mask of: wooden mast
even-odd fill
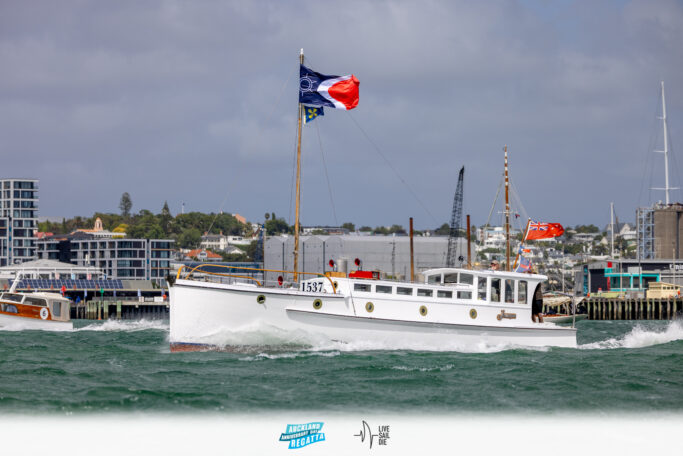
[[[415,278],[414,267],[414,253],[413,238],[414,234],[413,227],[413,217],[410,217],[409,222],[410,249],[410,265],[411,279],[411,283],[414,282]]]
[[[472,268],[471,257],[471,245],[470,238],[471,234],[470,229],[470,216],[468,213],[466,216],[467,230],[466,229],[467,242],[467,269],[471,269]]]
[[[509,192],[508,162],[507,146],[506,144],[504,148],[505,154],[505,220],[506,242],[506,271],[510,271],[510,259],[511,255],[510,236],[510,215]]]
[[[298,123],[297,146],[297,157],[296,180],[296,192],[295,215],[294,251],[293,263],[294,277],[294,282],[298,283],[298,265],[299,243],[300,219],[300,184],[301,162],[301,147],[302,125],[302,117],[303,107],[300,102],[298,105]],[[300,64],[304,65],[304,53],[302,48],[300,54]]]

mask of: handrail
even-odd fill
[[[294,271],[281,270],[257,268],[224,265],[208,264],[204,263],[196,266],[189,270],[189,271],[184,277],[188,279],[190,275],[196,271],[212,275],[217,275],[229,277],[236,277],[247,278],[256,281],[261,287],[261,283],[256,279],[246,276],[229,275],[218,273],[214,273],[201,269],[204,267],[219,267],[229,269],[233,269],[246,270],[260,272],[269,272],[289,274],[295,274]],[[313,275],[327,279],[331,285],[335,295],[337,292],[334,282],[330,277],[320,273],[304,272],[298,272],[298,274],[307,275]],[[191,267],[183,265],[178,268],[176,276],[176,280],[180,278],[183,269]]]

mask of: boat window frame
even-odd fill
[[[460,283],[459,280],[459,273],[457,272],[452,272],[448,273],[444,273],[443,276],[443,284],[446,285],[456,284]],[[448,277],[448,279],[455,277],[455,281],[447,280]]]
[[[516,293],[517,303],[520,304],[524,305],[528,305],[528,298],[529,282],[526,280],[517,280]],[[520,299],[521,293],[521,288],[525,288],[524,289],[524,293],[525,299],[523,300]],[[522,287],[522,283],[525,285]]]
[[[461,272],[462,273],[459,273],[458,283],[463,284],[470,285],[474,285],[474,280],[475,276],[474,274]],[[471,278],[469,282],[464,281],[463,278],[464,276],[468,276]]]
[[[353,291],[356,292],[361,292],[368,293],[372,292],[372,285],[371,283],[359,282],[354,282],[354,286]]]
[[[379,284],[375,285],[375,291],[376,293],[385,294],[393,294],[393,286],[389,285],[388,285]],[[384,291],[380,291],[380,288],[384,289],[382,290]]]
[[[492,303],[501,303],[501,297],[502,299],[501,292],[501,285],[502,279],[499,277],[491,277],[489,283],[490,292],[489,293],[489,301]],[[497,295],[497,299],[494,300],[494,282],[495,280],[498,284],[497,289],[498,293]]]
[[[402,296],[413,296],[414,294],[414,288],[412,287],[401,287],[397,286],[396,290],[396,294]],[[405,291],[408,291],[409,289],[410,293],[405,293]]]
[[[437,298],[446,299],[452,299],[453,297],[453,292],[450,290],[446,290],[438,289],[436,295]]]
[[[443,284],[443,276],[442,272],[437,274],[431,274],[426,277],[426,284],[431,285],[439,285]],[[436,281],[432,281],[432,279],[436,279]]]
[[[472,301],[472,291],[470,290],[458,290],[457,293],[457,299]],[[468,294],[469,294],[469,297],[465,297],[461,295]]]
[[[61,321],[62,311],[62,301],[58,300],[54,300],[50,301],[50,312],[54,320],[55,319],[60,319]]]
[[[433,289],[423,288],[417,288],[417,296],[420,297],[433,297]]]
[[[476,291],[477,301],[482,301],[487,302],[488,300],[489,278],[481,276],[477,276],[477,284]],[[483,296],[481,295],[483,291]]]
[[[41,307],[46,307],[48,306],[47,299],[40,297],[29,296],[25,296],[23,304],[36,306]]]
[[[7,292],[9,293],[4,293],[3,292],[1,300],[2,299],[17,303],[22,303],[24,296],[20,294],[16,293],[11,293]]]
[[[503,285],[502,287],[503,291],[502,302],[506,304],[515,304],[516,296],[515,292],[516,280],[511,278],[504,278],[503,281]],[[509,284],[509,289],[510,297],[509,295],[510,300],[508,300],[508,286]]]

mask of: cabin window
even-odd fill
[[[444,284],[447,284],[458,283],[458,275],[459,274],[455,273],[444,274]]]
[[[452,298],[452,291],[440,290],[438,290],[437,293],[437,297],[442,298]]]
[[[54,317],[61,317],[61,307],[62,303],[59,301],[53,301],[52,304],[52,313]]]
[[[464,284],[470,284],[470,285],[474,283],[474,278],[472,274],[466,273],[460,273],[460,278],[459,283]]]
[[[417,294],[419,296],[431,297],[433,294],[433,290],[427,289],[419,289],[418,287]]]
[[[27,296],[24,301],[25,304],[28,304],[40,306],[46,306],[46,304],[45,300],[38,298]]]
[[[441,276],[439,275],[432,275],[428,276],[428,283],[431,284],[437,284],[441,283]]]
[[[413,292],[413,290],[412,288],[402,287],[397,287],[397,294],[400,295],[405,295],[412,296]]]
[[[380,285],[376,285],[376,292],[379,293],[391,294],[392,292],[392,287],[390,286]]]
[[[520,304],[527,304],[527,289],[528,285],[527,281],[519,281],[518,284],[518,298],[517,302]]]
[[[15,302],[21,303],[23,296],[21,295],[13,294],[9,293],[5,293],[2,297],[3,299]]]
[[[458,291],[457,294],[458,299],[469,300],[473,299],[472,298],[472,292],[470,291]]]
[[[355,283],[354,286],[354,291],[369,292],[371,291],[371,286],[370,284],[360,283]]]
[[[478,280],[478,286],[477,299],[479,300],[486,301],[487,297],[487,279],[484,277],[479,277]]]
[[[504,282],[505,303],[514,303],[514,281],[510,279],[505,279]]]
[[[500,302],[501,292],[501,279],[497,278],[492,278],[491,281],[491,299],[490,297],[491,302]]]
[[[12,313],[16,314],[19,312],[18,311],[15,305],[11,304],[1,304],[0,306],[0,310],[7,313]]]

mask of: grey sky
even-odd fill
[[[92,215],[94,211],[118,212],[120,194],[130,192],[136,211],[145,208],[158,213],[166,199],[175,214],[184,200],[187,210],[218,211],[237,212],[256,222],[268,211],[290,218],[299,48],[304,47],[309,67],[326,74],[355,74],[360,81],[360,106],[350,113],[327,110],[325,117],[305,127],[302,224],[335,224],[321,157],[322,142],[338,222],[353,221],[358,225],[403,224],[413,215],[418,228],[434,227],[449,220],[458,169],[465,164],[465,211],[476,225],[484,224],[502,174],[502,146],[509,144],[512,177],[527,213],[534,218],[571,225],[579,223],[607,224],[610,200],[622,220],[633,220],[636,206],[664,196],[646,188],[664,184],[662,159],[648,150],[662,140],[657,122],[659,81],[665,80],[670,134],[675,155],[683,137],[683,4],[675,1],[511,1],[491,2],[423,1],[330,2],[120,1],[0,1],[0,152],[3,158],[1,176],[40,178],[40,216]],[[355,124],[356,120],[428,209],[427,213],[382,159]],[[681,169],[673,160],[671,178],[678,185]],[[683,200],[678,190],[672,199]]]

